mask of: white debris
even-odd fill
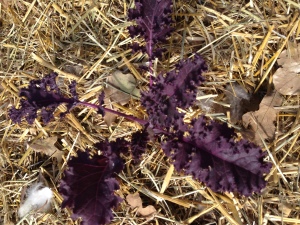
[[[32,211],[45,212],[49,211],[49,210],[51,206],[51,200],[53,196],[51,189],[47,187],[43,187],[43,185],[40,181],[39,183],[33,184],[28,190],[26,194],[27,196],[26,200],[21,204],[18,213],[19,217],[21,218],[28,214],[28,213]]]

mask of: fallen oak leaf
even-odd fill
[[[300,45],[295,48],[291,47],[289,52],[286,50],[282,51],[282,52],[278,58],[277,63],[282,67],[278,69],[277,70],[273,76],[273,81],[275,89],[280,93],[284,95],[296,95],[300,94],[300,74],[299,76],[300,70]]]
[[[275,132],[275,127],[274,123],[276,120],[276,116],[277,112],[274,108],[274,106],[280,106],[282,103],[282,96],[277,92],[273,92],[272,95],[267,96],[267,95],[263,98],[259,106],[259,110],[258,110],[254,112],[248,112],[242,116],[243,126],[246,128],[250,127],[250,129],[254,131],[255,135],[254,140],[253,140],[256,144],[261,145],[262,143],[261,138],[269,140],[273,140]]]
[[[28,143],[28,146],[34,150],[36,152],[40,152],[45,154],[51,157],[53,157],[57,159],[58,163],[60,163],[62,159],[63,151],[60,151],[57,147],[56,149],[55,144],[57,140],[57,136],[52,136],[54,137],[49,137],[45,139],[39,140],[37,140],[32,143]]]
[[[106,83],[107,81],[107,86],[104,90],[105,94],[105,96],[110,98],[111,100],[119,103],[123,105],[128,103],[131,97],[138,98],[140,97],[140,91],[136,86],[136,81],[133,75],[129,73],[125,74],[124,74],[120,71],[117,70],[108,77]]]
[[[137,193],[127,195],[126,198],[127,203],[129,204],[131,209],[133,209],[137,208],[137,213],[145,217],[151,217],[155,212],[156,214],[156,209],[151,205],[146,206],[148,207],[143,207],[142,204],[142,200],[138,192],[135,192]]]
[[[116,114],[108,112],[105,112],[104,116],[103,117],[103,118],[105,122],[108,126],[112,126],[110,125],[116,120],[117,116]],[[104,102],[106,106],[112,109],[114,108],[112,106],[110,100],[104,99]]]
[[[242,116],[245,112],[245,106],[250,100],[250,94],[248,94],[244,88],[238,84],[233,84],[231,85],[227,85],[225,94],[227,99],[230,104],[230,119],[232,123],[237,123],[242,117]]]
[[[64,65],[63,70],[68,73],[73,74],[77,76],[82,76],[82,74],[84,74],[87,70],[87,65],[84,65],[80,63],[70,63],[72,64],[68,64]]]
[[[105,95],[106,97],[104,100],[105,105],[111,105],[111,102],[116,102],[122,105],[124,105],[128,103],[131,97],[139,98],[140,96],[140,91],[136,86],[136,81],[133,75],[129,73],[124,75],[121,71],[117,70],[109,76],[108,77],[106,81],[107,85],[107,86],[104,90]],[[104,116],[104,120],[107,124],[109,127],[113,121],[117,118],[116,114],[106,112]]]

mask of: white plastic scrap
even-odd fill
[[[33,211],[46,212],[50,210],[51,206],[51,200],[53,196],[53,193],[50,188],[46,187],[43,187],[43,185],[40,181],[39,183],[34,184],[28,189],[27,193],[27,197],[25,201],[21,204],[18,213],[19,217],[21,218],[28,214],[29,212]]]

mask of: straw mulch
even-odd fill
[[[81,99],[95,103],[105,84],[106,77],[117,70],[133,74],[138,82],[138,88],[145,90],[150,75],[137,68],[148,61],[144,53],[132,53],[130,47],[132,40],[128,35],[127,26],[133,23],[127,20],[128,9],[133,6],[133,1],[109,0],[85,0],[63,1],[33,0],[29,1],[13,0],[0,0],[0,38],[1,42],[0,73],[1,79],[0,94],[0,135],[1,139],[0,158],[1,178],[0,189],[0,224],[80,224],[70,219],[71,210],[59,208],[63,200],[58,192],[59,181],[68,159],[77,151],[92,148],[92,144],[107,137],[110,141],[122,136],[128,137],[141,127],[137,124],[118,117],[109,127],[94,110],[77,108],[63,120],[58,119],[59,111],[55,113],[56,119],[45,126],[37,120],[31,127],[24,121],[18,125],[12,123],[7,114],[8,108],[19,103],[18,90],[28,84],[30,80],[38,78],[54,70],[59,74],[58,83],[67,95],[67,86],[73,78],[78,81],[77,89]],[[115,218],[112,224],[294,224],[300,223],[299,206],[299,115],[299,96],[285,96],[277,114],[275,139],[270,142],[265,141],[265,150],[269,151],[267,160],[273,163],[273,169],[267,177],[268,184],[261,194],[247,198],[234,193],[215,193],[201,183],[175,171],[157,143],[153,143],[139,165],[134,165],[128,157],[125,171],[118,177],[121,187],[117,194],[124,198],[130,193],[139,192],[145,206],[153,205],[158,212],[154,217],[146,218],[139,215],[124,201],[114,211]],[[154,63],[156,71],[166,70],[173,67],[176,62],[197,52],[206,59],[209,69],[205,76],[208,82],[199,89],[203,92],[202,99],[213,98],[214,103],[223,106],[223,111],[212,111],[209,117],[230,123],[229,106],[225,99],[225,86],[233,82],[238,83],[250,91],[269,92],[272,88],[272,76],[277,68],[276,60],[281,52],[296,45],[300,38],[300,19],[299,14],[300,4],[292,0],[270,0],[230,1],[226,0],[186,1],[173,1],[173,18],[176,22],[174,31],[165,46],[168,52],[162,60]],[[33,183],[41,178],[55,193],[52,212],[45,214],[38,214],[20,222],[17,216],[23,188]],[[28,147],[28,142],[54,136],[58,137],[57,148],[65,152],[61,165],[48,156],[34,151]],[[138,100],[132,99],[124,106],[115,101],[111,103],[116,110],[141,117],[146,115]],[[197,107],[188,112],[187,119],[203,112]],[[238,130],[242,127],[241,122],[234,125]],[[58,110],[65,111],[63,106]]]

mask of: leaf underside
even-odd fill
[[[60,192],[64,199],[61,207],[71,207],[73,212],[72,219],[82,218],[82,225],[107,224],[113,219],[112,208],[117,206],[121,201],[122,199],[114,194],[114,191],[118,190],[119,186],[118,182],[115,178],[116,174],[120,172],[123,168],[124,163],[119,154],[122,152],[127,152],[127,142],[120,140],[115,141],[110,143],[106,141],[96,144],[97,149],[99,147],[103,154],[90,157],[88,151],[84,152],[78,152],[78,157],[73,157],[68,163],[68,169],[64,171],[64,175],[60,185]]]

